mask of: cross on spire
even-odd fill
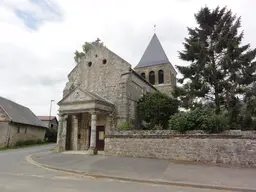
[[[156,25],[154,25],[154,33],[156,33]]]

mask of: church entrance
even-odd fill
[[[105,137],[105,126],[97,126],[96,129],[96,149],[99,151],[104,151],[104,147],[105,143],[104,141]],[[91,127],[89,127],[89,142],[90,144],[90,139]]]

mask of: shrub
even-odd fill
[[[17,141],[15,144],[15,146],[23,146],[24,144],[24,142],[22,141]]]
[[[225,114],[221,114],[217,115],[212,111],[208,109],[203,109],[199,108],[188,112],[180,112],[172,116],[169,121],[169,129],[174,130],[176,130],[182,133],[193,130],[204,130],[207,132],[211,133],[215,133],[223,131],[227,129],[228,129],[229,120],[227,116]]]
[[[255,130],[256,130],[256,118],[252,119],[252,129]]]
[[[18,141],[15,143],[15,146],[25,146],[29,145],[42,144],[45,142],[39,139],[37,140],[32,140]]]
[[[138,102],[137,110],[139,119],[142,121],[144,121],[150,125],[145,129],[153,129],[155,125],[161,125],[164,129],[168,129],[168,123],[169,117],[177,112],[178,112],[178,101],[169,97],[165,94],[158,91],[150,93],[148,93],[143,96]]]
[[[126,131],[124,130],[130,130],[131,128],[131,123],[127,122],[125,122],[120,125],[120,130]]]
[[[186,131],[191,129],[191,125],[189,125],[187,121],[188,121],[187,118],[188,114],[184,112],[180,112],[178,113],[177,113],[170,118],[169,123],[169,129],[179,131],[182,133],[184,133]]]
[[[37,143],[37,141],[33,140],[26,140],[24,141],[17,141],[15,145],[16,146],[21,146],[32,145]]]
[[[35,142],[38,144],[43,144],[45,142],[43,140],[39,139]]]
[[[151,129],[154,130],[163,130],[163,126],[161,125],[153,125],[155,126]]]
[[[229,120],[228,116],[227,116],[224,114],[218,114],[218,115],[213,113],[212,115],[211,113],[211,115],[207,117],[206,123],[205,130],[211,133],[218,133],[223,131],[229,129]]]

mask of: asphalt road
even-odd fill
[[[4,151],[0,151],[0,192],[69,192],[103,192],[101,191],[110,192],[130,192],[132,191],[149,192],[207,192],[205,191],[212,192],[217,190],[202,189],[182,187],[170,186],[166,186],[147,184],[143,184],[128,182],[123,182],[114,180],[106,179],[97,179],[89,177],[80,177],[72,175],[48,170],[36,167],[26,162],[25,159],[26,156],[39,151],[48,150],[52,148],[52,145],[47,146],[35,147],[29,148],[19,149]]]

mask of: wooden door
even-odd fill
[[[103,126],[97,126],[96,129],[96,149],[99,151],[104,151],[104,147],[105,143],[104,141],[105,139],[105,127]],[[90,144],[91,128],[91,126],[89,126],[89,144]]]
[[[97,150],[102,151],[104,151],[104,147],[105,131],[105,127],[103,126],[97,126],[96,133],[96,146]]]

